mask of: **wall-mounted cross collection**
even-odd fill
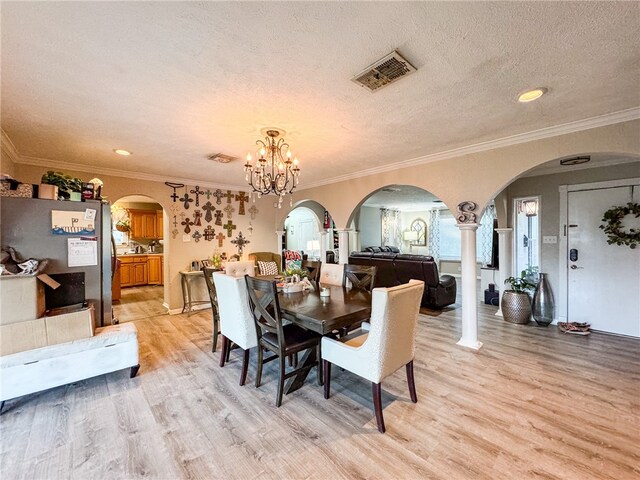
[[[164,182],[172,190],[169,196],[173,204],[170,208],[173,226],[172,237],[177,238],[179,231],[177,227],[181,224],[184,233],[192,237],[198,243],[203,237],[205,241],[212,241],[217,240],[219,249],[223,247],[225,239],[232,237],[233,233],[238,227],[232,222],[233,213],[243,216],[248,213],[253,221],[259,212],[255,205],[247,206],[251,199],[247,192],[204,188],[196,185],[192,187],[180,183]],[[240,233],[231,243],[238,248],[238,253],[242,254],[243,248],[249,241]],[[214,230],[214,225],[221,227],[222,232]],[[236,209],[233,203],[238,204]],[[188,213],[193,206],[193,211]],[[225,216],[227,221],[223,223]],[[203,202],[201,207],[201,198]]]

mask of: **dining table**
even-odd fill
[[[295,324],[324,336],[359,322],[369,319],[371,315],[371,294],[368,290],[350,289],[345,287],[320,284],[315,290],[292,293],[279,292],[278,298],[283,317]],[[308,374],[310,369],[305,369],[289,380],[284,391],[288,394],[300,388],[303,384]],[[299,366],[313,365],[317,359],[315,349],[308,349],[299,361]],[[326,297],[319,294],[322,287],[328,288],[330,296]]]

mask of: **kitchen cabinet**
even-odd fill
[[[131,226],[130,237],[134,239],[136,238],[153,239],[162,239],[163,222],[162,219],[162,210],[143,210],[132,209],[128,210],[130,225]]]
[[[162,271],[163,260],[161,256],[149,256],[147,261],[148,269],[148,284],[153,285],[159,285],[163,284]]]
[[[163,255],[124,255],[118,257],[121,262],[119,273],[120,279],[120,287],[126,287],[146,285],[163,285]]]

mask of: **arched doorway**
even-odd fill
[[[634,154],[579,152],[574,155],[553,159],[517,176],[494,197],[501,235],[508,236],[504,239],[505,251],[501,252],[501,278],[530,274],[535,281],[538,273],[545,273],[555,298],[555,321],[588,322],[594,329],[614,333],[640,336],[640,301],[636,292],[640,289],[640,255],[626,247],[607,244],[607,238],[600,226],[605,211],[614,206],[640,202],[640,158]]]
[[[333,251],[338,249],[337,240],[337,233],[330,214],[320,203],[312,200],[304,200],[296,203],[282,221],[283,235],[282,250],[292,250],[304,252],[311,258],[331,263],[335,262],[336,255]]]
[[[117,200],[112,206],[113,237],[116,245],[117,267],[114,274],[112,291],[114,315],[118,322],[137,320],[166,314],[164,283],[166,260],[164,248],[165,216],[163,206],[147,195],[128,195]]]

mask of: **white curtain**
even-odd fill
[[[402,234],[401,215],[399,210],[383,209],[382,207],[381,212],[382,236],[381,246],[395,246],[399,248],[402,244]]]
[[[478,231],[477,254],[477,260],[487,265],[491,260],[493,241],[494,220],[496,217],[496,210],[494,205],[489,205],[486,209],[481,219]]]
[[[428,236],[428,254],[433,257],[437,264],[439,260],[440,238],[439,239],[440,216],[440,209],[434,209],[430,211],[429,221]]]

